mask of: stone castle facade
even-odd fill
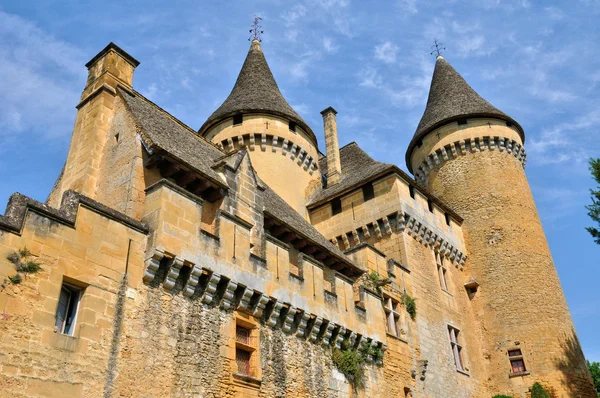
[[[133,73],[139,62],[112,42],[88,63],[89,76],[81,98],[66,164],[45,204],[16,193],[10,199],[4,216],[0,216],[0,311],[0,396],[20,397],[491,397],[497,393],[526,398],[533,383],[540,382],[554,397],[596,397],[525,174],[524,130],[517,122],[480,97],[441,56],[437,59],[426,110],[406,153],[406,163],[415,180],[396,166],[373,160],[354,142],[339,149],[335,109],[324,109],[325,155],[318,149],[316,134],[282,97],[258,41],[254,40],[230,96],[198,130],[192,129],[133,89]],[[347,354],[365,371],[358,383],[340,358]],[[23,272],[30,262],[42,265],[40,272]]]

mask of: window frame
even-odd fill
[[[232,118],[232,122],[233,126],[243,125],[243,114],[241,113],[236,113],[238,114],[234,114]]]
[[[508,357],[511,368],[511,374],[523,374],[528,372],[527,368],[524,361],[524,357],[520,348],[515,348],[507,350]],[[515,370],[514,362],[520,362],[522,370]],[[519,354],[516,354],[517,350]],[[515,353],[513,354],[511,356],[511,353]]]
[[[331,207],[332,215],[336,215],[342,213],[342,207],[341,198],[339,197],[331,200]],[[339,207],[338,205],[339,203]]]
[[[74,336],[76,328],[80,305],[84,290],[84,288],[70,283],[62,282],[55,314],[55,331],[58,333],[69,336]],[[63,292],[67,292],[69,294],[67,303],[63,310],[60,308]],[[59,320],[59,311],[63,311],[62,316],[63,318],[60,326],[57,324]],[[68,323],[69,318],[73,319],[69,322]]]
[[[466,373],[465,367],[465,363],[463,355],[464,348],[460,341],[459,337],[461,332],[461,330],[451,325],[448,325],[448,333],[453,360],[457,371],[461,372]]]
[[[401,305],[399,301],[389,296],[385,295],[383,297],[383,304],[386,321],[386,333],[402,340],[407,340],[402,336],[406,336],[407,332],[407,327],[406,318],[404,314],[398,310]],[[404,335],[400,332],[404,330]]]
[[[437,251],[434,251],[438,276],[441,289],[449,294],[447,275],[447,269],[444,263],[444,259],[442,254]]]
[[[258,357],[256,354],[258,350],[258,341],[257,330],[255,326],[251,326],[236,318],[235,327],[235,369],[234,373],[240,375],[254,378],[258,378],[259,374],[258,364],[257,366]],[[247,361],[243,369],[239,366],[242,360]],[[239,357],[243,356],[247,356],[247,359]],[[243,330],[246,332],[244,336]]]
[[[364,184],[361,188],[363,196],[363,202],[366,202],[375,198],[375,196],[374,187],[372,183],[366,183],[368,184]]]

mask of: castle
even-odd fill
[[[536,381],[555,397],[596,397],[525,174],[525,134],[520,124],[480,97],[441,55],[437,58],[426,109],[406,152],[406,163],[415,180],[396,166],[374,160],[354,142],[339,148],[335,109],[322,110],[326,154],[319,150],[315,132],[284,99],[270,70],[259,41],[254,39],[230,96],[198,130],[189,127],[133,89],[133,75],[139,62],[112,42],[86,64],[89,75],[79,103],[68,158],[45,204],[14,193],[0,222],[0,310],[0,396],[15,397],[490,397],[498,393],[525,398]]]

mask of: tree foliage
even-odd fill
[[[550,398],[549,394],[543,387],[539,382],[535,382],[532,387],[531,390],[531,398]]]
[[[597,190],[590,189],[592,204],[586,207],[586,208],[591,219],[597,223],[599,228],[600,228],[600,158],[596,159],[591,158],[589,162],[589,167],[590,171],[596,182],[599,185]],[[600,244],[600,231],[598,228],[590,227],[585,228],[592,236],[597,244]]]
[[[600,362],[592,362],[586,361],[587,365],[592,376],[592,378],[597,394],[598,392],[598,397],[600,397]]]

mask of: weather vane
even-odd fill
[[[263,19],[260,17],[255,16],[253,24],[251,25],[251,29],[249,30],[250,34],[249,41],[256,40],[257,40],[262,43],[262,39],[261,36],[264,32],[262,29],[262,25],[260,25],[260,21]]]
[[[443,48],[443,43],[437,41],[437,39],[434,39],[434,45],[430,46],[432,50],[430,54],[432,55],[435,53],[436,53],[436,57],[439,56],[441,56],[441,52],[447,49],[444,46]]]

